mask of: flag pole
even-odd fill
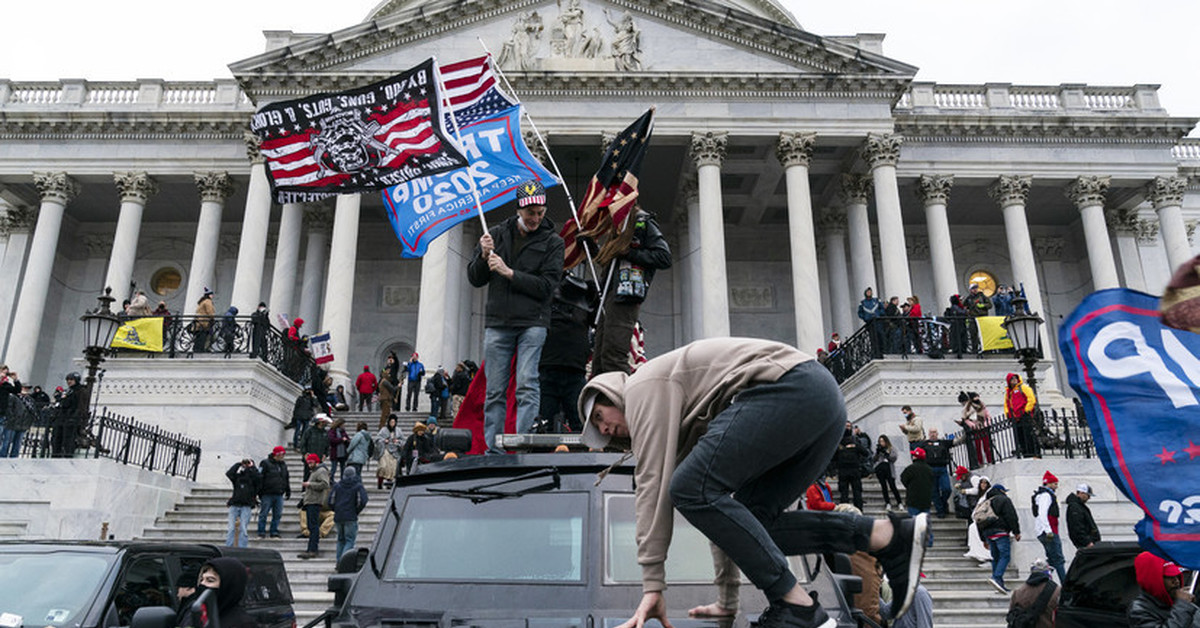
[[[449,101],[449,97],[435,55],[434,59],[434,70],[441,95],[441,102],[452,122],[455,138],[461,149],[463,145],[460,128],[457,118]],[[470,158],[464,149],[464,156],[467,160],[467,171],[470,188],[484,233],[486,235],[489,231],[474,175],[471,169]],[[439,119],[439,125],[445,122]]]

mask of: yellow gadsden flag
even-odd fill
[[[1012,349],[1013,345],[1007,334],[1006,330],[1002,324],[1006,318],[1002,316],[987,316],[976,318],[980,336],[982,349],[984,351]]]
[[[120,326],[111,344],[111,348],[120,348],[154,352],[161,352],[163,348],[163,317],[149,317],[130,320]]]

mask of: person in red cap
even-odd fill
[[[290,483],[287,465],[284,459],[286,448],[282,446],[276,446],[270,456],[260,461],[259,470],[261,481],[259,495],[260,500],[257,534],[258,539],[266,538],[266,523],[268,515],[271,514],[270,538],[280,538],[279,524],[283,511],[284,499],[291,499]]]
[[[1061,537],[1059,535],[1059,522],[1060,512],[1055,493],[1058,487],[1058,478],[1047,470],[1043,475],[1042,486],[1037,489],[1032,497],[1032,510],[1035,520],[1035,532],[1039,541],[1043,545],[1047,560],[1054,568],[1058,575],[1060,583],[1065,582],[1065,562],[1063,554]]]
[[[306,465],[310,470],[309,479],[301,484],[305,491],[300,503],[306,514],[306,524],[309,532],[308,543],[306,551],[298,554],[297,558],[310,559],[318,556],[318,546],[320,537],[321,519],[321,510],[328,501],[331,488],[330,470],[321,464],[321,456],[311,453],[305,456]]]
[[[934,472],[926,460],[926,451],[921,447],[916,447],[911,451],[912,463],[901,474],[900,478],[906,489],[905,505],[909,514],[915,517],[919,512],[928,514],[931,508],[934,486]],[[931,529],[928,537],[930,546],[932,544],[933,534]]]
[[[1156,628],[1169,627],[1192,628],[1200,627],[1200,613],[1193,596],[1183,586],[1183,570],[1177,565],[1147,551],[1136,556],[1134,565],[1137,581],[1142,591],[1130,604],[1127,611],[1128,625],[1133,628]]]
[[[363,412],[365,404],[366,411],[372,411],[372,405],[371,400],[378,388],[378,381],[374,374],[370,372],[369,365],[364,365],[362,373],[358,375],[355,382],[355,386],[358,393],[358,399],[357,408],[359,412]]]

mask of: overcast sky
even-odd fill
[[[1193,0],[958,0],[783,0],[805,29],[820,35],[843,35],[861,32],[885,33],[884,53],[920,68],[918,80],[946,83],[1008,82],[1018,84],[1089,83],[1095,85],[1161,84],[1160,100],[1172,115],[1200,117],[1200,82],[1196,78],[1195,30],[1200,21],[1200,2]],[[199,3],[176,0],[8,0],[3,8],[4,32],[0,37],[0,77],[21,81],[84,78],[91,80],[129,80],[140,78],[183,80],[229,77],[227,64],[263,51],[262,30],[329,32],[361,22],[377,0],[205,0]]]

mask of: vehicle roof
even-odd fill
[[[413,474],[397,478],[397,486],[426,484],[449,480],[455,480],[477,475],[509,474],[553,467],[564,473],[594,474],[616,465],[611,472],[628,475],[634,473],[635,459],[616,452],[590,452],[520,453],[504,455],[472,455],[450,460],[418,465]]]
[[[189,551],[210,554],[214,556],[231,556],[246,561],[259,561],[272,558],[280,559],[277,551],[259,548],[234,548],[210,544],[194,543],[178,543],[147,541],[123,540],[96,541],[90,540],[59,540],[44,539],[40,540],[0,540],[0,552],[21,551],[37,551],[41,552],[67,550],[100,554],[116,554],[123,551],[134,553],[154,552],[165,553]]]

